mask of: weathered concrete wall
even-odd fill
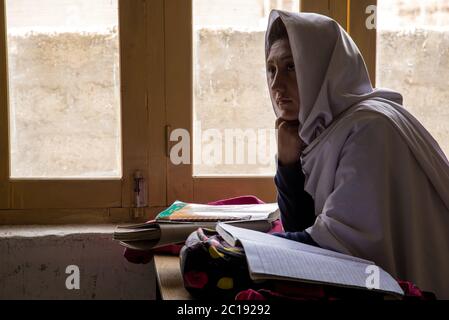
[[[449,19],[449,2],[445,0],[377,0],[378,12],[378,27],[382,29],[388,30],[400,28],[409,28],[415,26],[420,27],[439,26],[447,28]]]
[[[224,28],[228,27],[237,28],[248,28],[252,30],[265,30],[269,12],[274,8],[289,11],[298,11],[300,7],[300,0],[211,0],[193,0],[194,24],[204,27],[219,27]]]
[[[390,88],[400,92],[404,97],[404,105],[430,132],[439,143],[445,153],[449,157],[449,92],[448,88],[449,80],[449,31],[423,30],[412,31],[381,31],[379,36],[381,40],[378,48],[377,85]]]
[[[275,116],[272,108],[267,85],[264,56],[264,31],[245,32],[228,29],[217,30],[201,29],[198,34],[194,66],[195,76],[194,104],[196,120],[201,121],[201,130],[218,129],[224,136],[224,130],[228,128],[249,129],[263,129],[268,130],[274,128]],[[228,165],[224,164],[213,167],[206,164],[197,165],[195,169],[202,174],[223,173],[259,174],[263,173],[268,174],[274,173],[275,168],[273,160],[271,165]],[[275,146],[269,155],[269,147],[266,153],[272,160],[276,151]],[[250,149],[249,153],[254,155],[258,151]],[[267,145],[267,141],[261,141],[260,146]],[[206,140],[203,144],[204,149],[208,144]],[[246,155],[248,153],[248,149],[244,149]],[[236,143],[233,151],[237,150]]]
[[[12,123],[11,129],[12,139],[11,149],[14,176],[68,177],[73,176],[119,176],[121,169],[120,108],[120,87],[119,56],[117,30],[112,29],[110,33],[41,33],[13,34],[9,36],[9,64],[10,104]]]
[[[90,227],[64,226],[51,227],[21,226],[1,226],[0,231],[0,299],[141,299],[146,300],[155,299],[156,285],[153,264],[141,265],[130,264],[122,255],[124,249],[115,241],[111,240],[111,232],[115,226],[94,226]],[[70,265],[77,265],[80,270],[80,290],[68,290],[65,283],[68,276],[65,269]]]

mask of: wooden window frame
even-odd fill
[[[375,87],[376,71],[376,47],[377,33],[375,28],[370,30],[366,29],[366,20],[369,16],[366,12],[366,8],[371,5],[377,6],[377,0],[301,0],[301,11],[318,13],[329,16],[337,21],[350,35],[359,48],[365,60],[366,65],[368,69],[373,87]]]
[[[137,1],[119,0],[119,25],[121,80],[122,179],[54,180],[11,180],[9,170],[9,144],[7,51],[5,0],[0,0],[0,83],[0,186],[0,224],[41,224],[64,223],[100,223],[126,221],[134,219],[144,220],[152,216],[166,206],[166,167],[164,129],[165,122],[164,55],[164,0],[147,0]],[[140,170],[148,184],[148,206],[135,211],[133,187],[134,182],[133,175],[136,170]]]

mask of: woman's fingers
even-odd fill
[[[277,118],[275,122],[275,126],[276,130],[280,125],[280,124],[285,123],[290,126],[294,126],[298,127],[299,125],[299,121],[297,120],[286,120],[282,118]]]
[[[290,133],[298,133],[299,123],[292,122],[286,121],[282,119],[277,119],[275,124],[275,128],[279,130],[286,131],[287,131]]]
[[[284,122],[285,122],[285,120],[281,118],[277,118],[275,122],[275,129],[279,129],[280,124]]]
[[[298,131],[299,123],[295,121],[287,121],[283,119],[278,118],[275,123],[277,135],[278,149],[278,159],[281,164],[285,165],[292,164],[298,161],[302,143],[301,139],[299,137]]]

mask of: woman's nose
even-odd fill
[[[274,90],[282,92],[283,91],[285,87],[283,79],[281,74],[279,73],[277,73],[274,78],[271,85],[271,89]]]

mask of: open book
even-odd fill
[[[176,244],[184,242],[189,235],[200,227],[205,228],[215,229],[216,225],[220,221],[236,225],[243,228],[266,232],[271,229],[272,222],[279,218],[279,211],[277,203],[265,204],[237,205],[222,205],[218,206],[187,203],[175,201],[171,206],[157,215],[156,219],[145,223],[130,225],[122,225],[117,227],[112,238],[119,241],[124,247],[140,250],[148,250],[172,244]]]
[[[398,297],[404,294],[400,286],[394,278],[371,261],[304,244],[265,233],[240,228],[228,224],[218,223],[216,230],[230,246],[241,245],[245,252],[251,279],[256,280],[272,279],[303,282],[361,289],[366,290],[371,290]],[[372,282],[374,271],[378,276],[378,281]]]

